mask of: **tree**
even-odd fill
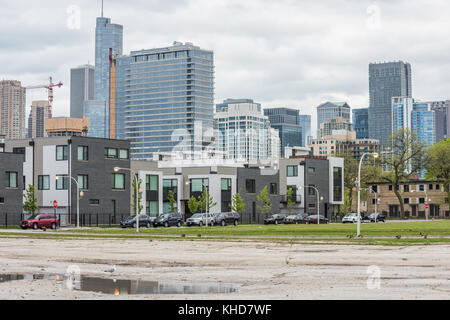
[[[172,189],[169,189],[167,199],[168,199],[169,207],[169,212],[172,213],[176,213],[178,211],[177,206],[177,201],[175,199],[175,195]]]
[[[270,212],[272,206],[268,193],[268,188],[266,185],[260,192],[257,197],[258,202],[259,202],[258,206],[257,206],[260,211],[260,213],[264,215]]]
[[[39,208],[37,204],[37,200],[35,196],[35,186],[30,184],[26,190],[25,194],[23,196],[24,198],[23,209],[31,215],[32,215],[36,214],[34,213],[39,210]]]
[[[142,204],[143,193],[141,190],[142,181],[140,178],[137,185],[138,201],[138,210],[136,210],[136,179],[133,179],[132,185],[133,191],[132,198],[132,202],[131,207],[135,214],[141,214],[142,211],[144,207]]]
[[[230,207],[233,212],[240,213],[244,212],[245,206],[245,205],[243,202],[243,200],[239,193],[236,193],[232,198],[232,202],[230,206]]]
[[[188,205],[189,211],[193,214],[194,214],[198,211],[199,203],[193,195],[188,201]]]
[[[211,207],[212,209],[217,203],[213,201],[213,198],[209,193],[206,187],[204,187],[203,190],[201,197],[199,197],[199,204],[202,210],[202,212],[206,212],[208,210],[209,213],[211,209]],[[209,198],[208,200],[206,199]]]
[[[392,152],[380,158],[381,164],[391,171],[384,173],[381,179],[393,185],[393,190],[398,200],[400,207],[400,214],[401,218],[405,218],[405,213],[403,199],[400,190],[400,184],[407,181],[409,177],[416,174],[420,174],[426,163],[426,148],[420,141],[419,137],[409,129],[401,129],[391,135],[390,140],[392,148]]]
[[[290,214],[292,214],[296,211],[295,210],[294,206],[296,202],[293,201],[293,196],[294,198],[293,191],[292,187],[291,187],[287,190],[286,194],[287,200],[287,207],[289,210]]]
[[[426,167],[426,173],[425,175],[427,179],[437,180],[441,180],[444,186],[444,190],[448,193],[447,194],[448,203],[450,211],[450,138],[447,139],[436,144],[429,148],[429,160]]]

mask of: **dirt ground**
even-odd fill
[[[21,280],[0,283],[0,299],[179,299],[238,300],[259,299],[263,300],[302,299],[450,299],[450,245],[411,246],[399,247],[291,244],[287,243],[237,242],[146,240],[65,240],[43,239],[0,238],[0,274],[64,274],[69,266],[76,265],[80,268],[82,276],[95,276],[107,278],[192,283],[200,282],[233,284],[237,292],[225,294],[210,294],[121,295],[117,296],[91,292],[83,292],[67,288],[65,281],[47,280]],[[112,274],[104,271],[116,264],[116,271]]]

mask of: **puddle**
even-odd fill
[[[79,280],[72,278],[74,280],[72,284],[74,290],[102,293],[102,294],[121,295],[150,294],[227,294],[237,292],[236,288],[229,284],[219,283],[197,283],[167,282],[140,280],[106,279],[107,278],[89,277],[81,276]],[[65,281],[70,278],[66,275],[25,274],[0,274],[0,283],[4,282],[20,280],[55,280],[62,284],[66,285]]]

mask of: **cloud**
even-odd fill
[[[106,0],[104,12],[113,22],[124,25],[124,53],[139,49],[169,46],[174,40],[190,42],[215,52],[216,77],[216,102],[233,97],[247,97],[262,103],[263,107],[284,106],[298,108],[304,113],[313,114],[313,130],[315,130],[315,107],[327,100],[342,100],[357,108],[368,106],[368,63],[373,62],[401,60],[412,63],[414,97],[424,100],[449,98],[450,66],[448,55],[450,48],[450,23],[447,16],[450,6],[447,1],[405,0],[388,1],[348,0],[301,1],[293,0],[274,1],[264,0],[178,0],[174,1],[152,0],[135,0],[128,2],[116,0]],[[68,114],[70,68],[94,60],[95,18],[100,15],[100,1],[66,1],[46,0],[35,2],[20,0],[5,2],[0,13],[2,32],[0,36],[0,77],[20,79],[28,85],[45,82],[50,75],[66,84],[64,88],[55,91],[55,114],[60,115]],[[67,28],[68,8],[75,4],[80,10],[80,29]]]

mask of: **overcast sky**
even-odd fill
[[[215,102],[220,102],[226,98],[251,98],[267,107],[293,107],[313,116],[313,130],[315,130],[315,107],[325,101],[347,101],[352,108],[368,107],[368,63],[403,60],[412,64],[413,96],[418,100],[450,99],[450,2],[445,0],[380,0],[376,1],[354,0],[154,0],[105,0],[104,15],[124,27],[124,54],[132,50],[169,46],[173,41],[190,42],[215,52],[216,82]],[[101,14],[101,0],[44,0],[36,1],[14,0],[0,0],[0,79],[18,79],[26,86],[47,83],[50,75],[57,81],[64,81],[64,87],[55,91],[54,116],[69,116],[70,68],[89,62],[94,65],[95,18]],[[45,90],[34,90],[27,93],[27,106],[32,100],[47,99]]]

